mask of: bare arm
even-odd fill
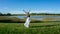
[[[26,13],[30,13],[30,9],[28,12],[24,10],[22,10]]]
[[[24,9],[23,11],[26,13],[27,13]]]

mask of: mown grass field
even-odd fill
[[[0,23],[0,34],[60,34],[60,22],[45,22],[43,23],[30,23],[30,27],[29,28],[25,28],[23,24],[25,23]]]

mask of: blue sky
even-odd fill
[[[59,13],[60,15],[60,0],[0,0],[0,12],[3,13],[7,13],[18,14],[25,13],[22,11],[23,9],[27,11],[30,9],[30,12],[33,13]]]

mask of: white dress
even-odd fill
[[[27,17],[26,22],[24,24],[25,27],[29,28],[30,21],[30,17]]]

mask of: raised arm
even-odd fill
[[[26,13],[27,13],[24,9],[23,11]]]
[[[28,10],[28,12],[24,10],[22,10],[26,13],[30,13],[30,10]]]

